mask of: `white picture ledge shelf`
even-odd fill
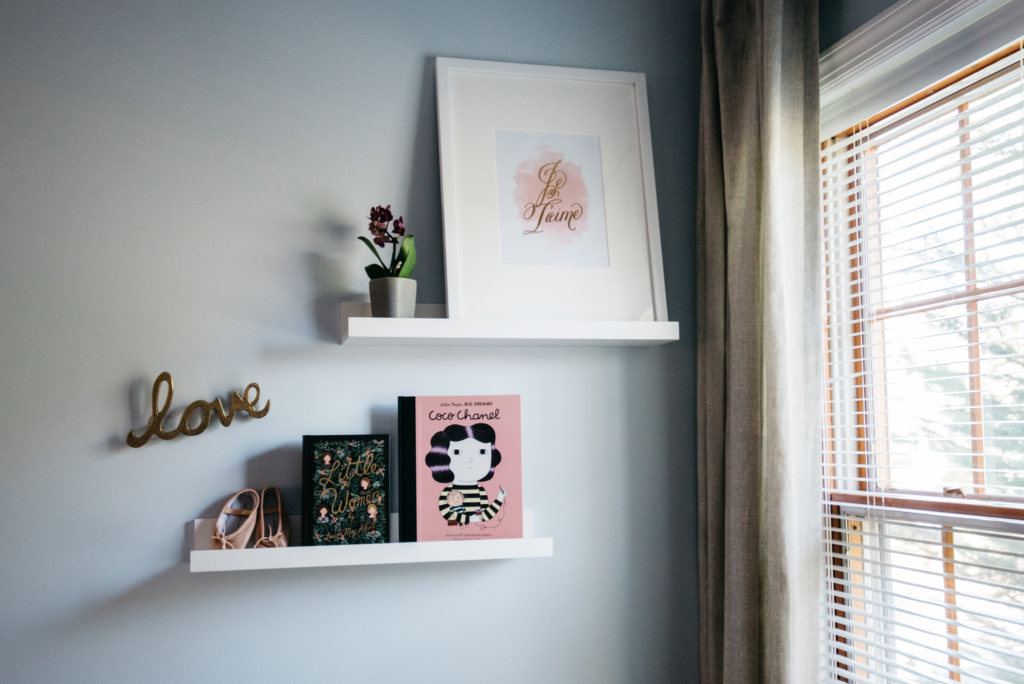
[[[189,526],[193,535],[190,568],[191,573],[317,567],[487,560],[522,558],[551,557],[553,553],[553,538],[536,538],[376,544],[341,546],[299,546],[263,549],[212,550],[212,533],[215,519],[197,519]],[[292,531],[298,537],[301,523],[299,517],[291,517]]]
[[[358,317],[343,319],[342,345],[353,346],[409,345],[444,346],[656,346],[679,340],[678,322],[538,321],[505,321],[434,319],[426,318],[404,319]]]
[[[679,337],[678,322],[590,321],[520,321],[447,319],[444,305],[417,304],[415,318],[370,318],[369,304],[352,302],[341,305],[340,336],[342,345],[355,346],[655,346],[677,341]]]

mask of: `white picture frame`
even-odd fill
[[[637,73],[468,60],[437,57],[436,74],[446,285],[449,319],[641,321],[668,321],[645,77]],[[528,255],[511,264],[502,261],[503,229],[508,240],[509,214],[504,214],[507,174],[499,176],[499,165],[507,171],[510,146],[502,142],[508,133],[551,136],[556,141],[575,135],[592,148],[595,135],[600,144],[600,168],[586,189],[591,202],[602,201],[601,225],[592,228],[608,241],[603,263],[599,249],[574,261],[566,257],[563,263],[529,261]],[[551,246],[569,252],[577,247]],[[512,252],[505,246],[506,262]]]

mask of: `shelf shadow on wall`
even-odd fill
[[[424,61],[408,184],[404,199],[397,195],[392,203],[395,214],[404,216],[410,233],[416,237],[417,264],[412,277],[417,281],[417,301],[422,304],[445,303],[445,292],[439,161],[434,57],[427,56]],[[353,283],[364,282],[363,268],[374,261],[372,255],[358,239],[359,235],[370,237],[367,228],[369,219],[355,226],[340,221],[333,215],[325,212],[318,220],[313,233],[318,248],[306,254],[308,273],[316,293],[312,303],[312,313],[318,338],[335,343],[341,343],[342,320],[342,302],[368,302],[368,292],[366,287],[353,288]],[[368,213],[374,199],[367,199],[366,206],[357,208]]]
[[[417,281],[417,302],[422,303],[446,303],[445,288],[438,127],[434,56],[425,56],[424,61],[407,193],[406,207],[402,210],[411,233],[416,236],[417,262],[413,276]]]
[[[449,582],[482,589],[506,572],[504,563],[492,561],[465,562],[279,569],[244,572],[190,573],[188,562],[175,564],[122,592],[97,600],[74,611],[53,616],[37,629],[26,630],[16,637],[28,644],[48,643],[57,660],[74,658],[64,646],[70,639],[115,625],[153,622],[152,632],[144,636],[139,645],[148,652],[145,665],[151,668],[166,657],[168,662],[182,658],[180,652],[167,650],[163,638],[154,636],[196,630],[210,635],[196,641],[202,645],[188,655],[197,672],[206,666],[223,664],[225,642],[235,649],[243,648],[250,636],[239,632],[232,611],[209,606],[238,606],[265,598],[275,601],[285,592],[290,592],[298,610],[322,611],[324,597],[359,596],[366,610],[382,595],[412,583],[435,587]],[[309,621],[310,628],[319,630],[308,635],[309,639],[324,638],[316,621]]]
[[[437,98],[434,82],[434,56],[425,56],[408,186],[403,198],[396,196],[391,204],[395,214],[405,217],[410,233],[416,236],[417,263],[413,276],[417,283],[417,301],[422,304],[444,304],[444,260],[441,221],[440,159],[437,150]],[[360,236],[371,237],[366,227],[370,222],[349,225],[327,211],[316,222],[313,230],[316,249],[306,253],[306,265],[315,295],[312,302],[312,315],[317,337],[328,342],[341,342],[342,302],[366,302],[370,300],[367,287],[352,287],[367,277],[362,268],[375,260],[369,250],[356,239]],[[368,199],[366,205],[357,210],[369,212],[375,200]]]
[[[146,431],[152,411],[151,404],[152,381],[140,377],[121,385],[128,408],[128,423],[131,427],[119,433],[111,434],[106,441],[106,449],[114,454],[130,449],[126,442],[126,437],[129,431],[134,430],[138,435]]]
[[[393,407],[379,406],[374,406],[370,408],[371,426],[371,433],[376,434],[389,434],[389,467],[391,475],[390,482],[390,494],[391,502],[388,510],[393,513],[398,513],[398,448],[397,441],[398,431],[397,404]]]
[[[319,249],[306,254],[308,273],[316,293],[312,303],[312,313],[318,337],[326,341],[341,342],[341,302],[368,302],[367,291],[356,291],[351,288],[351,283],[357,281],[358,274],[354,272],[352,251],[358,248],[365,249],[356,239],[359,231],[357,227],[340,222],[333,216],[326,214],[318,219],[316,230],[316,242],[320,245]]]

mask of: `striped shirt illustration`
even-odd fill
[[[469,518],[474,515],[481,515],[484,521],[489,521],[495,516],[502,506],[502,502],[497,500],[490,504],[485,489],[479,485],[459,485],[449,484],[442,491],[439,498],[439,509],[442,516],[447,520],[454,520],[461,524],[469,523]],[[453,489],[458,491],[463,495],[464,499],[462,506],[456,507],[464,510],[453,510],[448,503],[448,496]]]

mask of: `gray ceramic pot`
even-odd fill
[[[369,287],[372,317],[414,318],[415,314],[416,292],[416,281],[408,278],[387,277],[369,280]]]

